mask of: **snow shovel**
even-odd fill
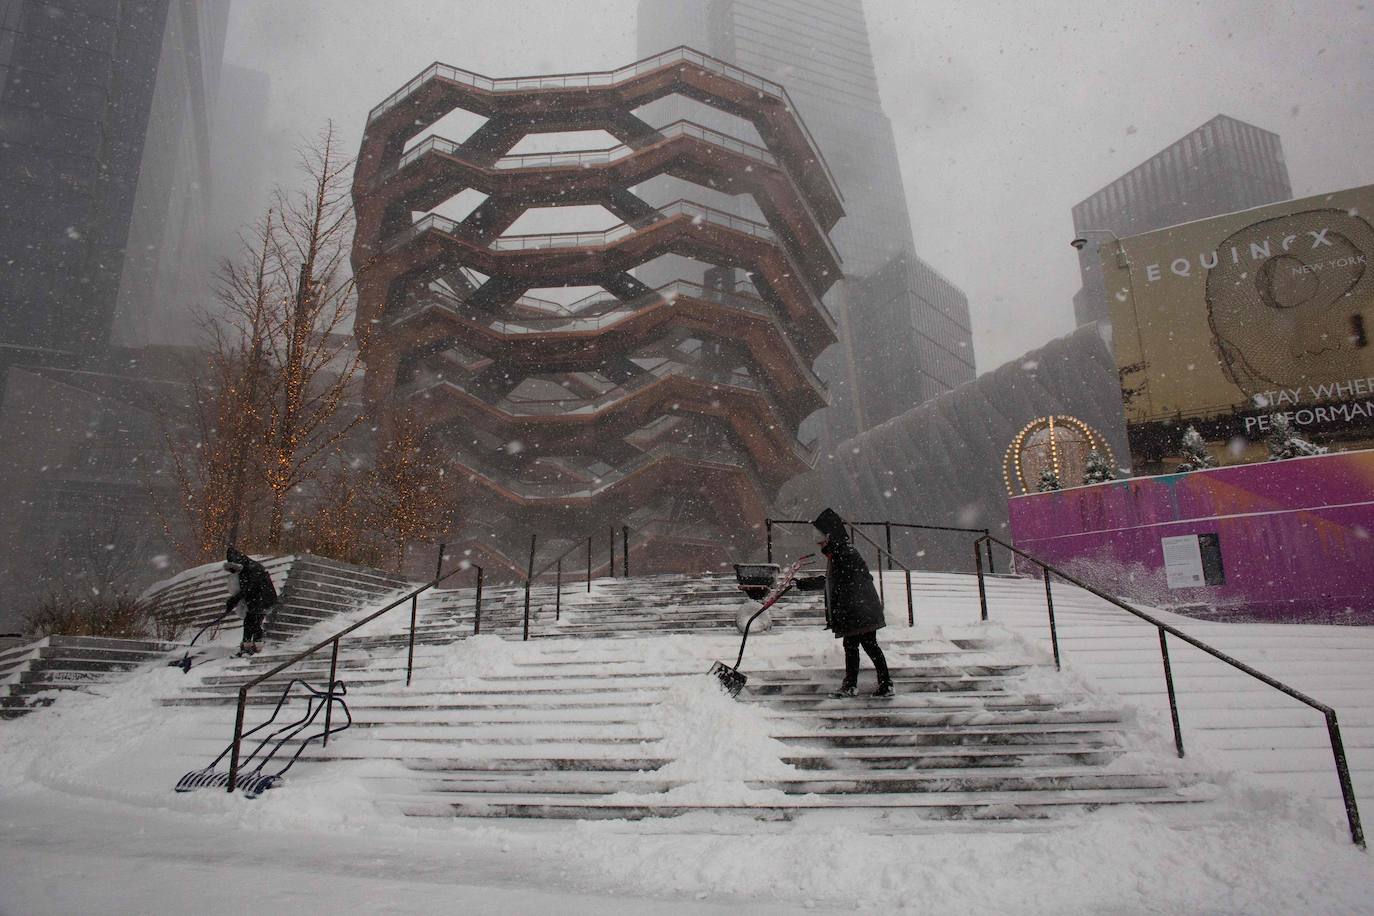
[[[748,637],[750,628],[756,619],[775,604],[795,583],[797,574],[804,563],[813,558],[814,554],[807,554],[794,561],[783,573],[771,590],[764,596],[762,606],[747,620],[735,666],[731,667],[720,661],[715,661],[708,673],[716,676],[725,691],[736,698],[747,683],[747,676],[739,671]],[[737,565],[737,574],[743,582],[744,575]],[[753,587],[741,585],[742,588]]]
[[[184,673],[188,673],[194,663],[206,661],[218,658],[227,657],[233,653],[223,647],[206,646],[198,650],[194,648],[199,638],[212,628],[217,629],[221,623],[233,613],[232,609],[226,611],[200,629],[188,645],[185,655],[180,659],[174,659],[167,663],[169,667],[180,667]]]

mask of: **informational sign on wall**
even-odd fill
[[[1184,535],[1161,538],[1167,584],[1170,589],[1202,587],[1205,583],[1200,549],[1197,535]]]
[[[1223,585],[1225,581],[1219,538],[1214,532],[1160,538],[1167,584],[1170,589]]]
[[[1172,472],[1179,462],[1181,440],[1189,425],[1197,429],[1222,465],[1267,459],[1264,443],[1275,413],[1284,415],[1293,431],[1317,444],[1340,450],[1374,447],[1374,254],[1374,186],[1365,186],[1190,222],[1100,246],[1135,474]]]

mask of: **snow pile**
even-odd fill
[[[645,729],[662,735],[650,752],[672,759],[655,773],[667,781],[683,783],[652,797],[661,801],[718,805],[763,803],[785,797],[781,791],[751,788],[746,782],[791,774],[795,769],[780,759],[789,748],[769,735],[769,719],[758,709],[730,698],[713,676],[706,675],[685,679],[668,689],[662,701],[648,710]],[[637,799],[641,797],[632,793],[618,793],[613,799]]]

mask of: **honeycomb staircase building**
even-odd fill
[[[813,465],[814,449],[797,436],[802,420],[827,404],[827,392],[811,365],[836,338],[836,325],[820,299],[843,272],[828,234],[843,215],[841,195],[783,87],[683,47],[614,71],[496,80],[435,63],[370,112],[352,187],[358,222],[353,253],[366,398],[383,436],[402,415],[420,423],[433,456],[461,480],[453,510],[452,538],[472,545],[488,564],[519,568],[529,532],[569,542],[627,524],[634,530],[638,571],[702,571],[755,548],[767,506],[781,484]],[[635,185],[661,174],[754,200],[766,220],[754,221],[684,199],[655,208],[633,193]],[[751,123],[763,146],[685,120],[654,127],[634,113],[648,103],[675,93]],[[601,206],[623,222],[607,230],[523,235],[508,231],[530,209]],[[720,268],[722,278],[742,269],[751,280],[747,287],[679,280],[651,288],[636,278],[634,269],[670,253]],[[527,135],[603,131],[619,143],[610,148],[513,155]],[[462,142],[422,134],[459,108],[486,121]],[[461,220],[435,212],[470,191],[484,199]],[[570,304],[553,302],[549,289],[594,286],[596,292]]]

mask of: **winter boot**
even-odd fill
[[[852,684],[843,683],[838,689],[830,693],[829,697],[834,699],[847,698],[852,698],[856,696],[856,686]]]
[[[895,691],[891,682],[885,682],[878,685],[872,696],[880,698],[890,698],[895,695]]]

